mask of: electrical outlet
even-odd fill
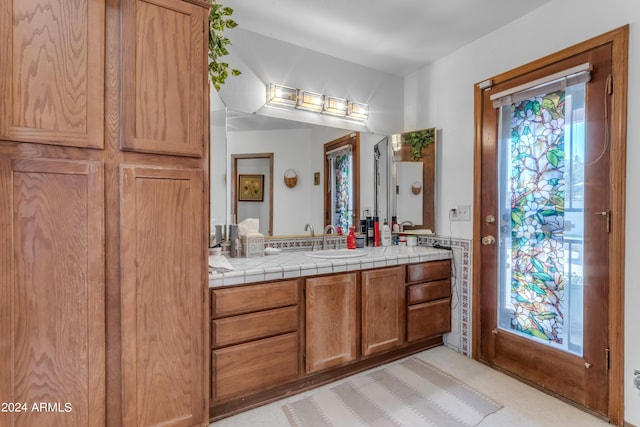
[[[457,208],[451,209],[450,212],[450,217],[452,221],[470,221],[470,205],[458,205]]]

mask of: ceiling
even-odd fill
[[[405,76],[547,3],[552,0],[529,0],[525,1],[505,0],[222,0],[223,4],[235,10],[232,16],[240,28],[391,74]],[[228,34],[233,42],[232,29]]]

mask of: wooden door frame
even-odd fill
[[[231,213],[232,219],[237,216],[238,206],[237,192],[238,174],[238,167],[237,162],[241,159],[268,159],[270,172],[269,183],[269,221],[268,236],[273,236],[273,197],[274,153],[250,153],[248,154],[231,154],[231,174],[233,181],[231,187],[231,203],[232,209]]]
[[[612,215],[609,254],[610,285],[609,290],[609,321],[608,328],[610,355],[608,415],[611,423],[621,426],[624,422],[624,317],[625,255],[626,159],[628,74],[628,49],[629,25],[619,28],[501,74],[474,85],[474,201],[473,224],[473,270],[472,295],[479,295],[482,265],[481,252],[477,247],[481,244],[482,204],[482,139],[483,133],[482,122],[483,112],[482,105],[483,83],[489,80],[494,84],[501,83],[602,45],[612,44],[612,73],[614,77],[610,124],[610,206]],[[473,298],[472,309],[472,355],[474,359],[479,360],[481,344],[481,327],[480,298]]]
[[[353,187],[354,191],[353,212],[354,210],[353,226],[358,230],[360,218],[360,161],[360,132],[353,132],[335,140],[325,143],[323,153],[324,175],[324,221],[323,228],[332,223],[332,214],[331,209],[333,193],[329,191],[330,187],[330,170],[327,159],[327,152],[338,148],[342,146],[351,146],[353,159]],[[346,234],[348,230],[342,231]]]

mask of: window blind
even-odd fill
[[[494,94],[490,96],[490,100],[492,100],[494,108],[499,108],[506,105],[510,105],[521,100],[563,89],[570,86],[590,81],[592,66],[590,63],[585,63],[560,72],[549,75],[549,76],[534,80],[528,83],[511,88]]]

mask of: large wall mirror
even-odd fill
[[[251,208],[249,212],[270,212],[270,217],[261,215],[260,230],[266,237],[295,236],[309,234],[305,229],[306,224],[312,225],[317,235],[322,233],[324,222],[324,144],[349,134],[354,130],[319,125],[222,109],[211,113],[211,224],[228,224],[243,221],[241,210],[232,208],[238,205],[238,192],[234,190],[234,183],[238,178],[239,173],[235,168],[236,159],[250,158],[254,154],[269,155],[272,184],[270,189],[265,181],[263,201],[243,203]],[[392,171],[398,166],[388,137],[368,132],[360,132],[360,157],[359,196],[360,216],[365,212],[378,212],[381,221],[386,218],[390,223],[392,215],[396,215],[395,175]],[[297,184],[293,187],[287,186],[284,181],[285,173],[293,169],[297,175]],[[255,175],[268,175],[254,169],[246,172]],[[433,200],[425,210],[433,215]],[[265,210],[259,203],[271,203]],[[433,222],[427,228],[433,229]]]

